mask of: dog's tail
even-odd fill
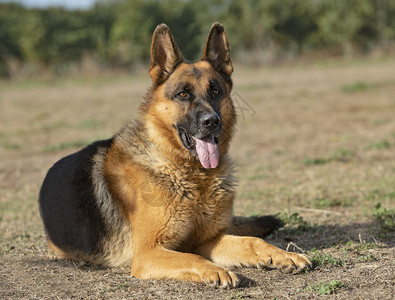
[[[240,236],[251,236],[258,237],[262,238],[268,235],[275,230],[283,226],[283,222],[276,218],[272,216],[263,216],[249,217],[233,216],[232,219],[230,228],[228,230],[228,234]]]

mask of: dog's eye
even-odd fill
[[[176,95],[180,98],[185,99],[189,96],[188,95],[185,91],[183,91],[179,93]]]
[[[215,97],[220,95],[221,94],[220,90],[216,89],[213,89],[211,92],[212,96]]]

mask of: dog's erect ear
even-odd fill
[[[151,59],[149,73],[155,86],[165,80],[178,64],[183,61],[181,53],[177,46],[171,33],[167,25],[166,24],[162,24],[157,26],[154,32],[152,41],[151,50]]]
[[[207,61],[218,71],[230,76],[233,71],[232,63],[230,57],[230,49],[228,40],[225,29],[220,23],[214,23],[210,30],[205,47],[202,58],[202,60]]]

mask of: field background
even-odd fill
[[[295,251],[305,251],[314,261],[314,269],[300,275],[285,275],[275,270],[236,269],[243,279],[242,287],[231,290],[222,290],[200,284],[181,283],[176,281],[144,281],[129,277],[129,269],[107,269],[76,262],[58,260],[46,247],[45,236],[38,210],[37,199],[41,183],[49,167],[60,158],[79,149],[93,140],[110,137],[129,120],[137,117],[137,108],[150,84],[149,75],[87,77],[41,81],[0,81],[0,299],[115,299],[120,298],[143,299],[276,299],[314,298],[326,293],[337,299],[393,299],[395,286],[395,243],[394,224],[395,192],[395,58],[359,60],[329,60],[316,63],[290,64],[274,67],[246,69],[236,65],[234,77],[234,98],[238,110],[239,120],[231,151],[239,180],[234,211],[239,215],[276,214],[286,222],[286,226],[268,238],[271,243]]]

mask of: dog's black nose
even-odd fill
[[[221,118],[215,113],[208,113],[204,115],[203,115],[201,119],[201,122],[202,126],[210,130],[212,130],[217,129],[221,122]]]

